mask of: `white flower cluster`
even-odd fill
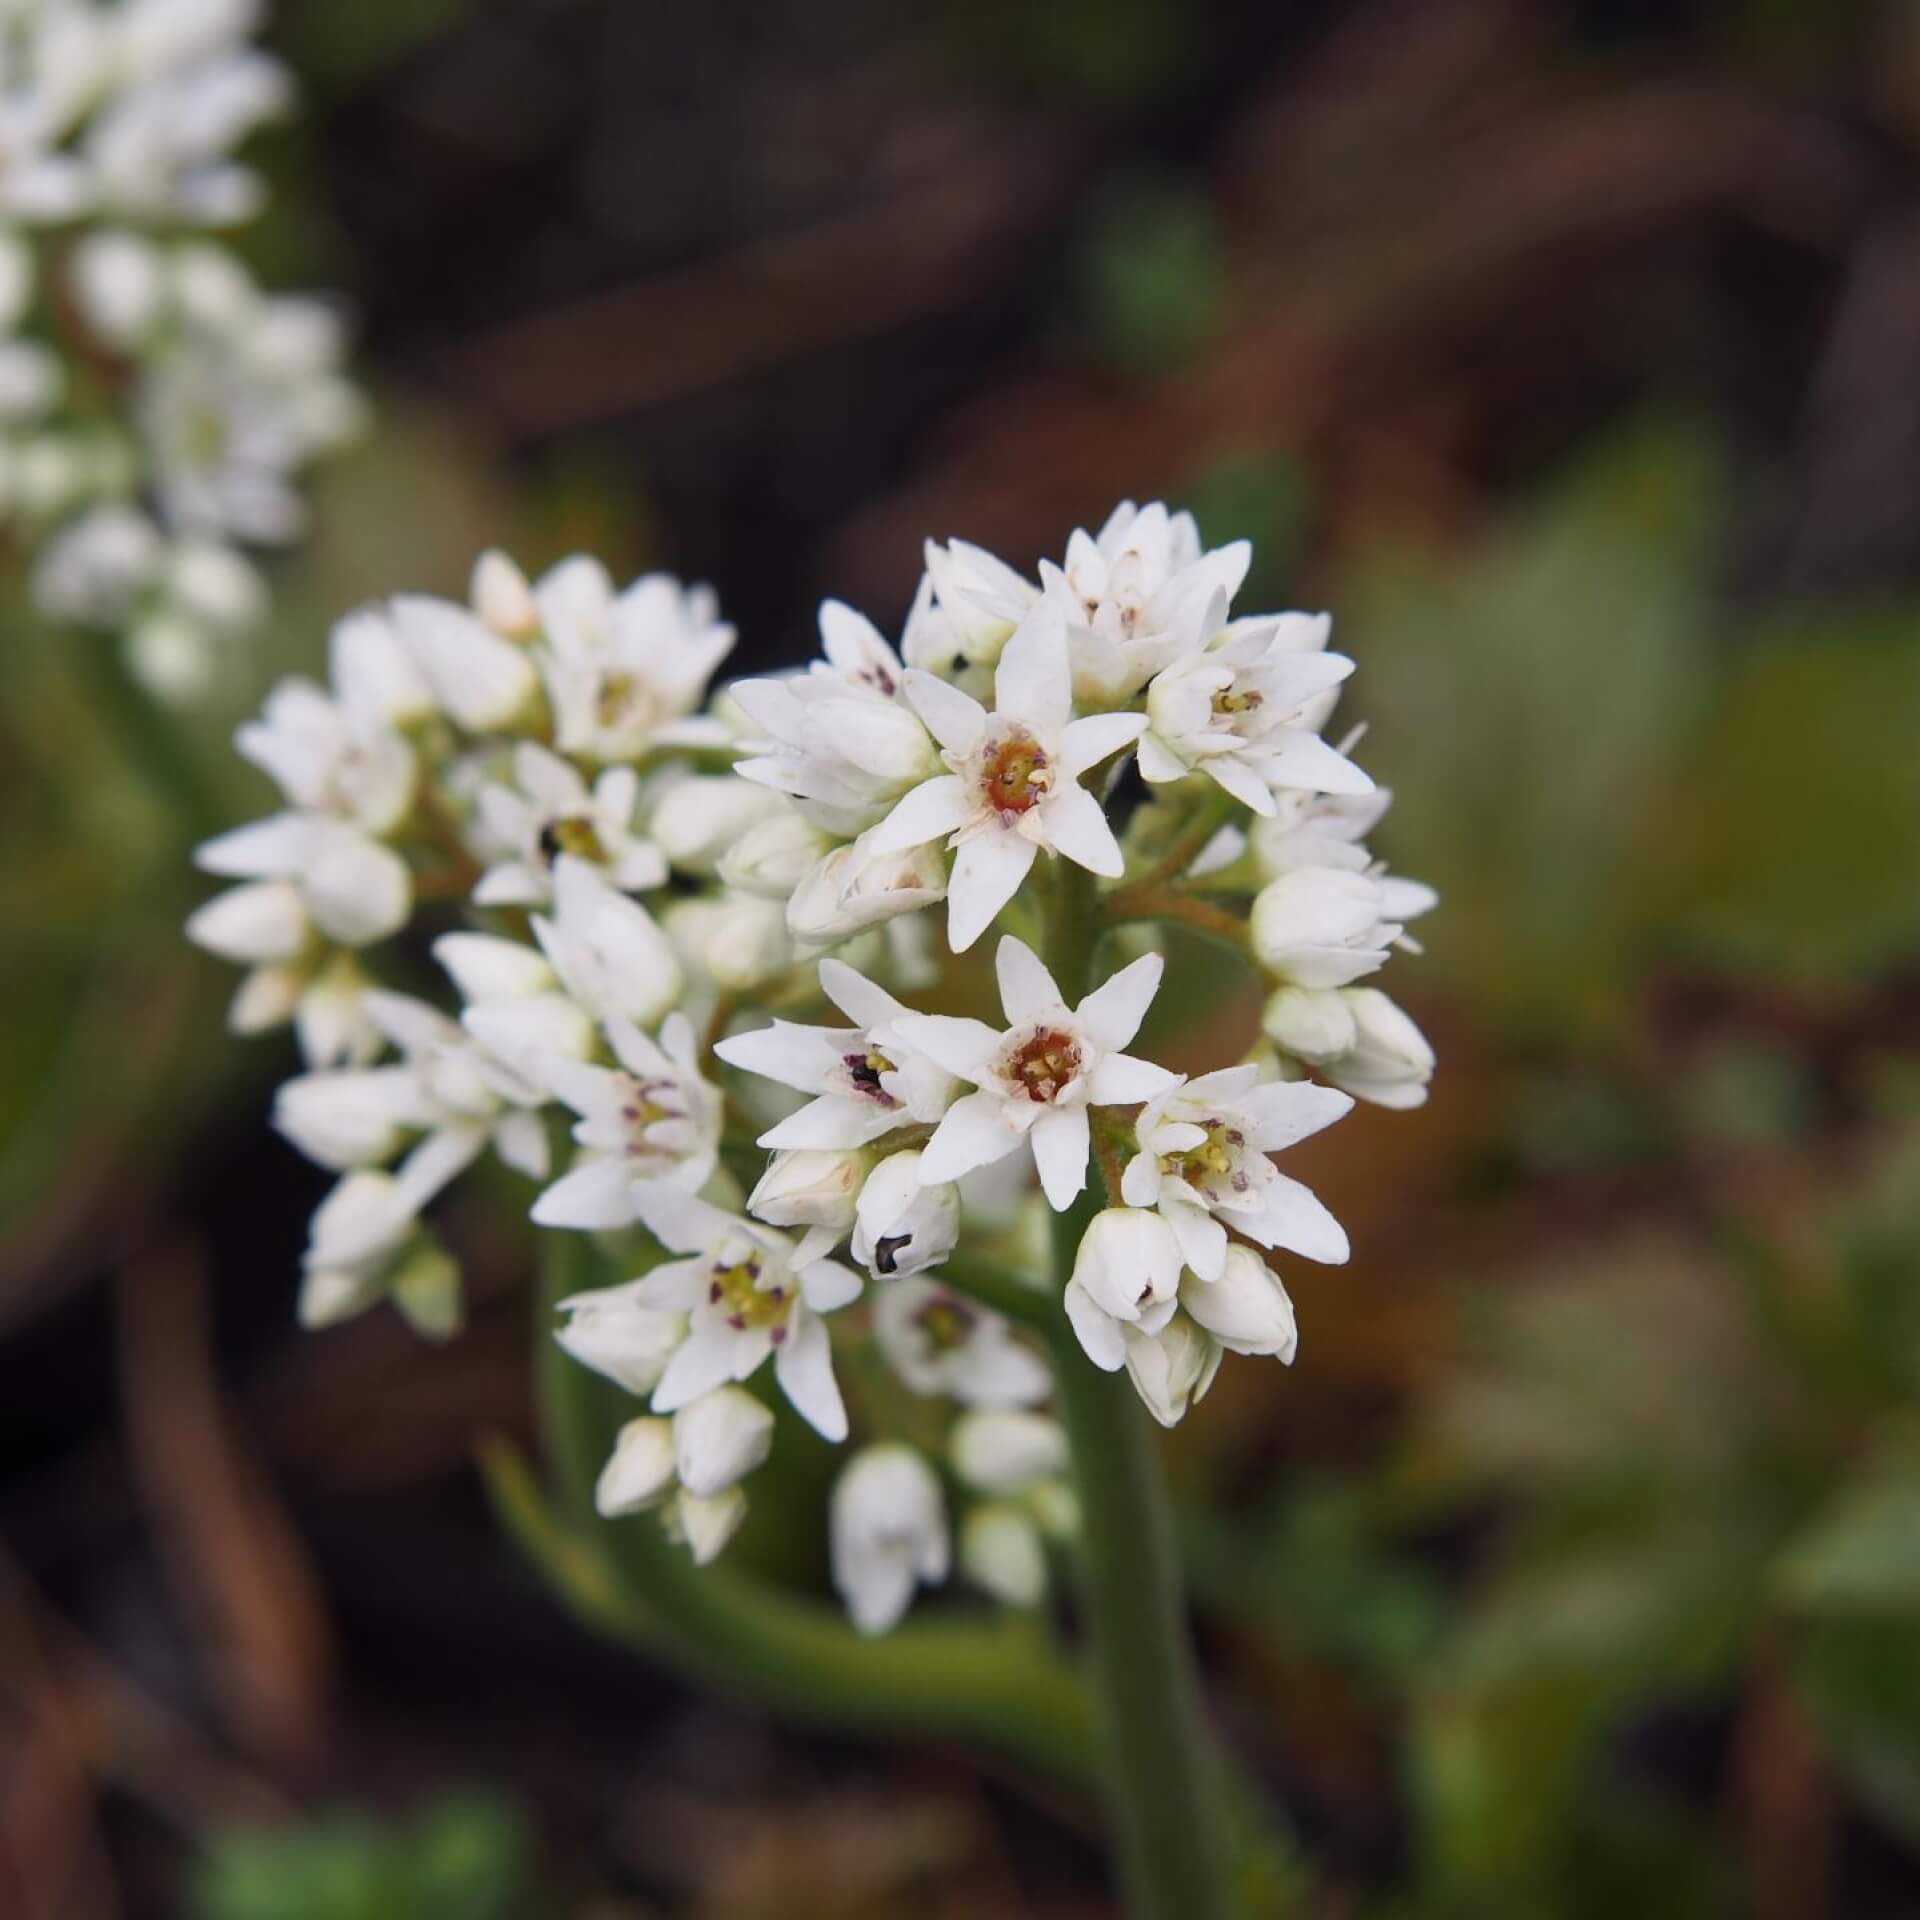
[[[132,666],[155,692],[176,700],[201,692],[216,670],[220,644],[259,626],[266,588],[245,549],[292,541],[305,518],[295,484],[302,468],[358,431],[363,406],[340,372],[345,346],[337,313],[317,299],[266,294],[209,231],[249,217],[262,202],[259,178],[229,157],[233,147],[292,98],[285,68],[250,43],[260,21],[259,0],[0,0],[0,526],[32,548],[31,595],[44,617],[124,635]]]
[[[1270,1254],[1344,1262],[1349,1243],[1329,1211],[1271,1157],[1367,1100],[1405,1107],[1422,1099],[1433,1057],[1410,1020],[1363,980],[1384,963],[1433,895],[1387,875],[1361,844],[1388,801],[1322,732],[1349,667],[1318,616],[1231,617],[1246,546],[1204,552],[1188,516],[1127,506],[1033,582],[970,547],[933,547],[900,653],[837,601],[821,611],[824,658],[798,673],[708,689],[734,642],[708,591],[652,574],[619,591],[597,562],[573,558],[532,583],[501,554],[482,556],[466,604],[408,595],[338,625],[327,683],[283,682],[238,745],[281,789],[283,811],[206,844],[201,865],[236,882],[193,916],[192,937],[247,968],[231,1017],[243,1031],[292,1020],[308,1064],[278,1095],[277,1126],[339,1181],[315,1215],[301,1312],[316,1325],[388,1297],[428,1334],[458,1326],[458,1272],[421,1213],[456,1173],[489,1149],[537,1184],[535,1223],[596,1236],[635,1276],[567,1299],[557,1337],[571,1355],[651,1404],[623,1430],[597,1493],[607,1515],[652,1510],[704,1562],[731,1538],[776,1431],[770,1380],[798,1418],[835,1443],[875,1417],[867,1393],[849,1411],[834,1346],[867,1337],[905,1393],[951,1403],[942,1466],[898,1440],[870,1440],[852,1457],[831,1502],[834,1575],[858,1627],[879,1632],[951,1568],[1006,1604],[1035,1605],[1047,1590],[1047,1544],[1073,1528],[1066,1435],[1044,1411],[1054,1380],[1031,1336],[987,1302],[1062,1332],[1070,1362],[1125,1372],[1155,1418],[1172,1425],[1207,1389],[1226,1351],[1292,1360],[1295,1315]],[[1271,981],[1261,1051],[1243,1063],[1187,1078],[1138,1050],[1166,961],[1136,930],[1182,919],[1238,948]],[[374,984],[361,957],[434,900],[465,901],[465,920],[430,943],[462,1003],[457,1016]],[[1070,1001],[1039,951],[1068,901],[1084,956],[1107,928],[1135,930],[1135,956]],[[964,953],[993,923],[997,1021],[954,1013]],[[1051,1289],[1023,1278],[1049,1218],[1066,1215],[1076,1252]]]

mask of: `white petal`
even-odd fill
[[[998,717],[1016,720],[1043,738],[1052,738],[1065,728],[1071,716],[1071,679],[1065,628],[1056,609],[1044,603],[1027,615],[1007,642],[995,671],[995,704]]]
[[[729,1232],[740,1227],[735,1216],[693,1195],[657,1181],[635,1182],[635,1209],[650,1232],[674,1253],[689,1254],[707,1251]]]
[[[819,962],[818,977],[822,989],[832,1003],[861,1029],[868,1029],[881,1024],[903,1011],[902,1005],[883,989],[842,961],[828,956]]]
[[[1184,1263],[1205,1281],[1217,1280],[1224,1266],[1229,1242],[1225,1228],[1208,1213],[1196,1207],[1174,1204],[1167,1207],[1162,1214],[1173,1229]]]
[[[656,1413],[672,1413],[735,1378],[735,1342],[696,1333],[683,1342],[670,1360],[649,1402]]]
[[[1124,871],[1124,857],[1097,800],[1086,788],[1074,784],[1058,790],[1041,805],[1045,837],[1056,852],[1092,872],[1107,877],[1119,877]]]
[[[1104,713],[1088,716],[1074,721],[1065,728],[1062,738],[1061,763],[1063,771],[1074,779],[1118,750],[1140,738],[1148,723],[1144,714]]]
[[[924,1185],[953,1181],[977,1168],[1002,1159],[1018,1146],[1021,1138],[1003,1118],[1004,1102],[996,1095],[978,1091],[962,1098],[948,1110],[923,1152],[920,1171]]]
[[[949,946],[955,953],[966,951],[1018,891],[1039,852],[1034,843],[1014,831],[991,830],[966,841],[959,847],[949,888]]]
[[[1350,1252],[1347,1234],[1323,1203],[1304,1184],[1277,1173],[1273,1182],[1264,1189],[1262,1206],[1258,1214],[1236,1216],[1235,1224],[1250,1238],[1265,1246],[1279,1246],[1321,1263],[1340,1264],[1348,1260]]]
[[[967,754],[977,745],[988,725],[987,711],[967,694],[935,675],[911,668],[904,675],[903,686],[908,701],[942,747],[956,754]]]
[[[1046,1197],[1055,1211],[1065,1211],[1085,1186],[1090,1145],[1090,1125],[1085,1108],[1058,1108],[1039,1119],[1031,1130],[1034,1159]]]
[[[904,1013],[893,1024],[893,1029],[911,1046],[947,1072],[969,1080],[978,1080],[987,1070],[1004,1037],[981,1021],[957,1016]]]
[[[996,971],[1003,1012],[1010,1026],[1032,1024],[1064,1008],[1063,998],[1049,970],[1025,943],[1010,934],[1001,938],[996,951]]]
[[[797,1277],[803,1299],[814,1312],[824,1314],[850,1304],[860,1296],[864,1285],[861,1276],[838,1262],[825,1259],[816,1259],[799,1268]]]
[[[1076,1019],[1101,1049],[1118,1053],[1134,1038],[1157,992],[1165,969],[1162,956],[1149,953],[1114,974],[1082,1001],[1076,1011]]]
[[[1128,1105],[1150,1099],[1177,1083],[1178,1076],[1152,1062],[1125,1054],[1108,1054],[1097,1060],[1088,1079],[1088,1096],[1092,1103],[1102,1105]]]
[[[530,1215],[537,1225],[584,1230],[606,1230],[630,1225],[638,1216],[633,1196],[634,1181],[626,1164],[616,1157],[596,1158],[584,1160],[538,1196]]]
[[[827,1440],[838,1443],[846,1438],[848,1426],[844,1404],[833,1373],[831,1343],[824,1322],[809,1312],[796,1311],[792,1316],[788,1340],[776,1350],[775,1369],[780,1386],[795,1410]]]
[[[1104,1371],[1116,1372],[1124,1365],[1126,1349],[1120,1325],[1096,1303],[1078,1282],[1070,1281],[1064,1291],[1063,1304],[1069,1320],[1089,1360]]]
[[[921,783],[902,797],[889,814],[861,839],[871,853],[899,852],[951,834],[969,817],[965,785],[957,774],[944,774]]]

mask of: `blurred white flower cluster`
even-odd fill
[[[1273,1157],[1366,1100],[1404,1108],[1423,1099],[1434,1057],[1410,1019],[1369,985],[1433,895],[1387,874],[1362,844],[1388,800],[1323,732],[1351,662],[1328,652],[1324,617],[1232,615],[1249,549],[1204,550],[1189,516],[1127,505],[1031,582],[975,548],[933,545],[900,651],[839,602],[821,610],[824,657],[799,672],[711,687],[735,639],[708,591],[652,574],[621,590],[594,560],[572,558],[533,582],[497,552],[477,563],[466,604],[405,595],[335,628],[328,683],[283,682],[237,744],[281,789],[283,810],[204,845],[200,864],[234,883],[193,916],[192,937],[247,969],[231,1017],[242,1031],[292,1021],[307,1063],[276,1101],[280,1131],[339,1179],[313,1221],[301,1314],[320,1325],[387,1298],[429,1335],[459,1325],[459,1272],[423,1212],[454,1175],[489,1150],[536,1185],[530,1215],[544,1229],[588,1234],[632,1276],[566,1299],[556,1337],[572,1356],[651,1404],[624,1428],[598,1488],[604,1513],[651,1511],[704,1562],[731,1538],[777,1432],[777,1400],[829,1442],[862,1439],[831,1502],[834,1575],[858,1627],[879,1632],[950,1569],[1007,1604],[1035,1605],[1047,1591],[1048,1547],[1075,1525],[1066,1437],[1046,1411],[1056,1364],[1123,1370],[1154,1417],[1170,1426],[1207,1391],[1225,1351],[1292,1360],[1295,1316],[1272,1255],[1344,1262],[1342,1227]],[[1165,975],[1162,929],[1187,922],[1266,977],[1264,1031],[1245,1059],[1190,1078],[1150,1058],[1141,1040]],[[457,1011],[376,985],[362,957],[442,903],[431,947]],[[901,1393],[948,1407],[940,1458],[868,1430]],[[835,1354],[868,1342],[893,1387],[845,1398]],[[998,923],[989,961],[998,1017],[979,1019],[983,968],[962,956]],[[1047,942],[1068,941],[1088,991],[1063,991]],[[1056,1218],[1072,1255],[1044,1280]]]
[[[303,467],[359,430],[363,402],[341,374],[345,339],[337,312],[320,299],[266,294],[212,232],[249,218],[262,204],[260,179],[230,156],[241,139],[289,105],[292,87],[282,64],[250,43],[261,19],[259,0],[0,0],[0,524],[31,556],[30,595],[45,618],[124,636],[132,668],[162,697],[191,699],[217,672],[221,645],[259,626],[267,590],[247,549],[293,541],[305,521],[297,483]]]

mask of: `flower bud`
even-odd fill
[[[672,1415],[673,1452],[681,1485],[696,1498],[708,1499],[726,1490],[760,1465],[769,1455],[774,1428],[774,1414],[742,1386],[720,1386]]]
[[[1268,969],[1296,986],[1311,988],[1340,988],[1384,964],[1388,943],[1399,930],[1384,924],[1379,884],[1371,875],[1326,866],[1290,870],[1269,883],[1253,900],[1249,931],[1256,955]]]
[[[497,549],[488,549],[477,558],[470,578],[469,599],[476,616],[489,628],[506,639],[525,642],[540,630],[540,614],[527,576],[509,556]]]
[[[931,843],[896,853],[871,854],[858,841],[829,853],[798,885],[786,909],[787,925],[796,939],[820,945],[839,940],[880,922],[936,902],[945,896],[947,884],[946,860],[937,844]]]
[[[1326,1064],[1327,1075],[1346,1091],[1384,1107],[1409,1110],[1424,1103],[1436,1061],[1432,1047],[1415,1023],[1387,996],[1376,989],[1359,988],[1342,995],[1355,1026],[1355,1043],[1346,1054]]]
[[[1344,993],[1283,986],[1270,995],[1262,1015],[1263,1030],[1278,1049],[1315,1065],[1350,1053],[1357,1041],[1357,1025]]]
[[[876,1156],[862,1149],[791,1149],[775,1153],[749,1198],[748,1210],[762,1220],[779,1227],[816,1227],[833,1229],[836,1240],[854,1225],[856,1203]]]
[[[851,1252],[877,1279],[909,1275],[939,1264],[953,1248],[959,1236],[961,1214],[959,1188],[954,1183],[920,1184],[921,1152],[909,1150],[889,1155],[872,1171],[859,1193]]]
[[[259,880],[227,889],[191,913],[184,928],[190,941],[221,958],[243,965],[257,965],[294,960],[310,945],[314,931],[299,888],[286,879]]]
[[[1153,1417],[1164,1427],[1173,1427],[1211,1386],[1223,1352],[1217,1341],[1184,1314],[1176,1314],[1153,1334],[1129,1326],[1122,1329],[1126,1349],[1125,1366],[1134,1386]]]
[[[465,1001],[472,1003],[520,998],[551,992],[557,984],[550,964],[537,949],[498,936],[470,933],[452,933],[441,936],[431,947],[435,958],[448,973]]]
[[[711,1497],[699,1497],[683,1490],[667,1507],[665,1521],[669,1538],[686,1544],[697,1566],[709,1565],[730,1541],[747,1515],[748,1503],[744,1490],[736,1484]]]
[[[615,1446],[595,1485],[595,1508],[602,1517],[612,1518],[639,1512],[659,1502],[673,1487],[675,1476],[675,1454],[673,1422],[658,1416],[641,1416],[621,1426]]]
[[[1103,1311],[1119,1321],[1137,1321],[1145,1311],[1176,1297],[1182,1263],[1178,1242],[1171,1227],[1156,1213],[1135,1207],[1103,1209],[1088,1225],[1075,1257],[1072,1281]]]
[[[1066,1429],[1050,1416],[1019,1409],[994,1409],[971,1412],[956,1421],[949,1437],[949,1451],[955,1470],[969,1485],[985,1493],[1003,1495],[1021,1492],[1036,1482],[1064,1474],[1071,1463]]]
[[[651,815],[650,836],[674,868],[708,875],[728,849],[754,826],[788,811],[788,804],[780,795],[733,775],[694,776],[677,781],[660,795]]]
[[[392,850],[343,826],[341,831],[316,837],[316,856],[304,875],[304,890],[315,924],[331,938],[347,946],[370,946],[404,927],[412,908],[412,876],[404,860]]]
[[[99,231],[83,237],[74,248],[69,267],[72,288],[89,327],[109,344],[122,348],[133,346],[157,319],[164,295],[165,272],[159,252],[149,241],[124,231]]]
[[[737,894],[714,900],[684,900],[669,908],[664,916],[665,930],[687,960],[727,991],[743,991],[763,983],[793,964],[794,953],[785,915],[778,902]]]
[[[755,896],[785,902],[831,848],[829,838],[796,811],[788,807],[750,826],[739,839],[720,853],[717,864],[718,876],[730,887]]]
[[[478,733],[509,731],[533,709],[540,692],[539,674],[527,654],[463,608],[426,596],[398,596],[390,609],[399,636],[432,689],[438,704],[465,730]]]
[[[964,1520],[959,1539],[959,1562],[962,1573],[971,1583],[1008,1606],[1023,1607],[1037,1606],[1047,1593],[1047,1566],[1043,1543],[1033,1521],[1015,1506],[996,1503],[975,1508]]]
[[[867,1447],[853,1457],[835,1485],[830,1504],[830,1554],[834,1582],[858,1631],[872,1636],[888,1631],[905,1613],[916,1584],[943,1581],[949,1567],[949,1544],[944,1500],[937,1477],[920,1454],[908,1446],[890,1443]]]
[[[1181,1284],[1181,1303],[1187,1314],[1226,1348],[1242,1354],[1275,1356],[1287,1365],[1292,1363],[1298,1342],[1293,1306],[1281,1280],[1251,1248],[1234,1242],[1228,1248],[1221,1277],[1208,1283],[1189,1273]]]
[[[422,1119],[420,1090],[411,1071],[404,1066],[306,1073],[284,1083],[276,1094],[272,1124],[308,1158],[335,1171],[377,1164],[392,1158]]]

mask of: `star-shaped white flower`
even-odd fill
[[[513,757],[513,783],[491,782],[480,789],[476,802],[476,851],[491,862],[474,889],[474,899],[480,905],[543,905],[553,898],[553,866],[563,853],[592,866],[621,892],[643,891],[665,884],[668,863],[657,846],[633,830],[640,780],[633,767],[619,766],[603,770],[591,788],[571,764],[532,742],[521,742]]]
[[[763,737],[751,744],[755,755],[736,764],[740,776],[790,796],[810,822],[835,836],[850,839],[881,820],[903,794],[939,770],[939,753],[926,727],[904,697],[905,670],[895,652],[867,619],[839,601],[827,600],[818,613],[824,658],[802,674],[735,682],[729,693]]]
[[[1173,781],[1199,770],[1261,816],[1276,812],[1273,788],[1302,788],[1341,794],[1365,794],[1373,784],[1365,773],[1319,737],[1333,690],[1352,672],[1352,661],[1324,650],[1330,622],[1325,615],[1285,614],[1223,625],[1224,599],[1216,599],[1203,626],[1212,638],[1206,650],[1175,661],[1155,677],[1146,694],[1150,726],[1140,745],[1140,772],[1151,782]]]
[[[1226,1264],[1229,1226],[1263,1247],[1279,1246],[1321,1262],[1338,1263],[1348,1259],[1348,1237],[1308,1187],[1280,1173],[1267,1156],[1341,1119],[1354,1103],[1347,1094],[1307,1082],[1261,1082],[1257,1065],[1225,1068],[1175,1085],[1147,1102],[1135,1126],[1140,1151],[1127,1163],[1121,1195],[1129,1207],[1156,1210],[1176,1234],[1183,1260],[1204,1281],[1218,1280]]]
[[[948,772],[911,790],[863,842],[874,854],[902,850],[944,837],[956,856],[949,892],[949,942],[955,952],[968,949],[1021,885],[1042,847],[1099,874],[1115,878],[1125,870],[1123,856],[1096,797],[1079,783],[1082,774],[1138,737],[1146,721],[1138,714],[1107,713],[1074,719],[1065,631],[1056,613],[1043,607],[1027,619],[1008,641],[995,671],[993,713],[952,684],[914,669],[906,677],[907,696],[940,744]]]
[[[833,1373],[830,1341],[822,1316],[857,1299],[864,1285],[859,1275],[831,1260],[798,1261],[793,1241],[786,1235],[723,1210],[680,1189],[655,1182],[638,1190],[638,1208],[645,1225],[669,1250],[687,1257],[657,1267],[634,1286],[631,1297],[639,1307],[688,1315],[686,1334],[659,1378],[650,1403],[656,1413],[671,1413],[727,1381],[745,1381],[772,1354],[779,1385],[797,1411],[829,1441],[845,1439],[848,1419]]]
[[[609,762],[637,759],[655,747],[674,744],[725,745],[725,730],[714,722],[693,717],[713,673],[734,645],[735,629],[719,619],[717,597],[705,586],[686,587],[666,573],[648,574],[618,593],[600,562],[576,555],[545,574],[534,589],[547,645],[538,658],[554,714],[555,742],[561,751]]]
[[[1002,1032],[974,1019],[907,1013],[894,1022],[898,1034],[941,1067],[978,1088],[949,1107],[923,1153],[919,1176],[926,1183],[950,1181],[1005,1157],[1029,1139],[1041,1184],[1054,1210],[1065,1211],[1085,1184],[1091,1141],[1089,1105],[1126,1104],[1150,1099],[1175,1082],[1168,1070],[1122,1051],[1137,1032],[1161,980],[1163,960],[1151,953],[1119,971],[1070,1011],[1049,971],[1023,942],[1005,935],[996,951],[996,969],[1007,1028]]]
[[[900,1278],[876,1289],[872,1311],[875,1338],[892,1369],[914,1394],[948,1396],[965,1406],[979,1408],[1029,1407],[1046,1399],[1052,1390],[1052,1377],[1044,1360],[1021,1341],[1005,1318],[939,1284],[935,1277],[914,1275]]]
[[[819,964],[820,985],[831,1001],[857,1025],[850,1029],[812,1027],[776,1020],[770,1026],[724,1039],[713,1050],[727,1063],[816,1097],[761,1136],[758,1145],[780,1149],[840,1149],[860,1146],[906,1124],[931,1124],[947,1110],[956,1089],[951,1075],[903,1037],[899,1024],[910,1010],[844,962],[824,958]]]
[[[538,1198],[531,1215],[537,1224],[596,1231],[627,1226],[640,1218],[639,1191],[643,1183],[663,1181],[692,1192],[703,1186],[715,1166],[721,1115],[719,1092],[699,1074],[696,1036],[685,1015],[675,1011],[663,1023],[657,1043],[627,1021],[608,1021],[605,1031],[619,1063],[617,1069],[558,1057],[549,1061],[544,1078],[554,1094],[581,1117],[573,1135],[582,1150],[573,1167]]]
[[[1139,508],[1128,500],[1117,506],[1096,536],[1077,529],[1069,541],[1064,568],[1043,562],[1040,571],[1047,601],[1065,621],[1075,694],[1097,706],[1125,703],[1162,668],[1199,649],[1224,620],[1226,607],[1244,579],[1251,561],[1251,544],[1244,540],[1206,552],[1191,514],[1170,512],[1158,501]]]

